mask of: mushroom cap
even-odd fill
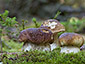
[[[50,20],[46,20],[45,23],[44,21],[40,28],[46,28],[52,31],[52,33],[56,33],[60,32],[65,31],[65,27],[61,24],[59,24],[61,23],[54,19],[48,19]]]
[[[53,33],[49,30],[45,28],[30,28],[22,31],[21,32],[19,36],[19,41],[22,42],[30,42],[36,44],[41,44],[48,43],[52,43],[54,41],[53,37]]]
[[[64,33],[60,35],[59,38],[59,42],[60,46],[74,46],[81,47],[83,45],[84,41],[83,37],[79,34],[75,33]]]

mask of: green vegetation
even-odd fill
[[[40,27],[39,26],[39,25],[36,20],[36,18],[33,18],[32,20],[34,23],[36,28]]]
[[[53,19],[56,19],[58,16],[58,14],[59,16],[61,12],[59,10],[54,17]]]
[[[4,41],[12,48],[10,49],[5,46],[3,47],[3,51],[8,52],[21,52],[21,49],[23,45],[23,43],[13,42],[15,41],[12,40],[8,41]]]
[[[17,26],[15,25],[19,22],[16,21],[16,17],[11,18],[9,17],[8,16],[9,11],[8,10],[4,10],[6,11],[2,14],[0,14],[0,33],[1,37],[2,35],[6,35],[1,32],[5,29],[6,32],[12,32],[6,28],[8,28],[11,27],[12,27],[12,28]]]
[[[82,51],[78,53],[74,54],[73,53],[67,54],[63,53],[62,55],[60,52],[60,48],[56,48],[56,49],[50,52],[44,51],[39,51],[35,50],[35,51],[24,52],[18,55],[18,54],[9,55],[5,54],[3,55],[3,59],[2,60],[4,64],[85,64],[85,51]]]
[[[11,18],[9,17],[8,16],[9,11],[5,10],[6,11],[2,14],[0,14],[1,18],[0,19],[0,24],[3,26],[10,27],[14,27],[16,23],[17,24],[19,22],[16,21],[16,17]]]
[[[66,30],[66,32],[79,32],[77,33],[81,32],[84,33],[85,25],[85,18],[80,19],[82,20],[77,19],[79,18],[74,17],[70,18],[68,21],[64,22],[61,22],[61,24],[63,24],[65,26]]]

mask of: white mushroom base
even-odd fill
[[[58,47],[57,43],[54,43],[50,44],[51,51],[56,48]]]
[[[3,64],[3,62],[0,62],[0,64]]]
[[[65,46],[61,47],[61,49],[60,53],[72,53],[70,52],[76,53],[80,51],[80,48],[73,46]]]
[[[48,51],[50,51],[51,50],[50,45],[49,43],[40,45],[38,45],[31,43],[27,43],[23,46],[22,50],[26,51],[35,50]]]

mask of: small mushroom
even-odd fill
[[[79,34],[75,33],[64,33],[60,35],[59,38],[59,43],[61,47],[61,51],[59,52],[64,53],[62,52],[68,53],[72,53],[70,52],[76,53],[80,51],[80,47],[83,45],[84,41],[83,37]]]
[[[79,50],[85,50],[85,44],[79,48],[81,49]]]
[[[51,51],[57,47],[58,45],[58,37],[57,33],[65,31],[65,27],[61,24],[59,24],[61,23],[54,19],[48,19],[50,20],[46,20],[45,23],[44,21],[40,28],[46,28],[50,30],[51,30],[51,31],[53,34],[54,42],[50,45],[51,47]]]
[[[19,36],[19,40],[20,42],[24,42],[24,44],[22,49],[25,51],[27,50],[28,52],[30,49],[35,50],[41,50],[45,51],[46,50],[50,51],[50,45],[48,45],[54,41],[53,37],[53,33],[49,30],[45,28],[30,28],[22,31],[21,32]]]

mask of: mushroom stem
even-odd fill
[[[35,50],[48,51],[52,50],[50,48],[50,44],[49,43],[43,44],[39,44],[39,45],[31,43],[30,41],[29,43],[27,43],[23,46],[22,50],[26,51]]]
[[[57,33],[55,33],[54,36],[54,43],[58,44],[56,45],[59,46],[58,37]]]
[[[59,52],[64,53],[72,53],[70,52],[76,53],[80,51],[80,48],[75,46],[63,46],[62,48],[61,46],[61,51]]]
[[[27,51],[25,50],[28,46],[28,43],[25,43],[22,48],[21,50],[23,51]],[[31,48],[28,48],[28,52],[30,49]]]
[[[58,40],[58,36],[56,32],[54,35],[54,41],[51,45],[50,43],[51,51],[59,46]]]

